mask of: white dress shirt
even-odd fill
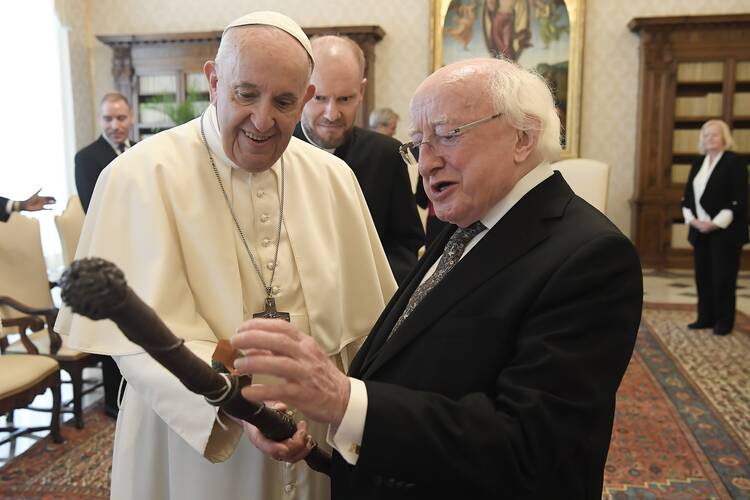
[[[693,220],[697,219],[702,221],[711,222],[720,228],[725,229],[730,225],[733,220],[733,212],[729,209],[723,209],[712,219],[702,206],[699,201],[703,194],[716,165],[724,153],[720,152],[711,162],[709,155],[706,154],[700,169],[694,178],[692,186],[693,190],[696,210],[696,215],[688,207],[682,207],[683,216],[686,224],[689,225]]]
[[[102,134],[102,135],[106,141],[112,148],[118,156],[131,147],[131,145],[129,139],[126,139],[122,144],[126,145],[122,153],[119,149],[118,145],[116,144],[112,141],[110,139],[106,134]]]
[[[335,448],[349,464],[355,465],[358,459],[364,428],[368,402],[366,387],[363,381],[349,376],[350,386],[350,395],[346,410],[341,422],[337,428],[330,426],[327,436],[327,443]],[[469,253],[499,220],[526,194],[554,173],[551,166],[547,161],[533,169],[516,183],[510,192],[487,212],[480,220],[487,229],[480,232],[469,242],[459,260]],[[430,268],[421,281],[423,282],[435,272],[439,259]]]

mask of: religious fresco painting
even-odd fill
[[[575,140],[577,128],[580,69],[578,65],[582,38],[581,24],[583,0],[434,0],[434,69],[453,62],[474,57],[502,56],[517,62],[523,67],[534,69],[548,81],[552,89],[563,126],[563,145],[567,156],[573,156],[577,151]]]

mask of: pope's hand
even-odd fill
[[[312,448],[313,442],[312,438],[307,432],[307,424],[303,421],[297,422],[297,431],[292,437],[283,441],[274,441],[267,438],[253,425],[247,422],[242,421],[243,428],[250,441],[261,451],[268,456],[276,460],[294,463],[304,459],[308,455]],[[281,409],[279,405],[268,405],[274,408]]]
[[[348,403],[350,387],[348,378],[324,354],[311,336],[305,334],[286,321],[266,319],[251,319],[242,324],[231,340],[232,345],[246,354],[235,361],[235,367],[241,374],[263,374],[276,376],[283,380],[278,384],[245,386],[242,390],[242,396],[251,401],[281,401],[305,414],[309,419],[338,426],[342,419]]]

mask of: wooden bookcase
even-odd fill
[[[113,49],[112,72],[117,90],[130,98],[135,120],[131,139],[138,140],[175,125],[166,110],[190,101],[195,116],[201,113],[209,101],[207,84],[203,71],[204,62],[214,58],[220,41],[221,31],[202,32],[148,34],[136,35],[98,35],[97,39]],[[332,27],[303,28],[308,36],[331,34],[347,35],[358,43],[365,53],[367,86],[365,94],[357,119],[357,124],[364,127],[375,102],[375,45],[386,35],[380,26],[342,26]]]
[[[644,268],[693,268],[692,248],[687,241],[687,227],[684,223],[680,205],[691,163],[700,157],[697,145],[700,126],[710,118],[722,119],[729,124],[736,142],[735,150],[750,162],[750,14],[735,15],[635,18],[627,26],[640,35],[640,76],[636,168],[636,192],[633,202],[633,219],[634,237]],[[750,269],[750,248],[746,247],[742,257],[742,269]]]

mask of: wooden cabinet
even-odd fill
[[[221,35],[220,31],[206,32],[149,34],[143,35],[101,35],[96,38],[113,49],[112,72],[117,90],[131,99],[136,125],[133,130],[132,139],[138,140],[175,125],[176,114],[190,113],[197,117],[209,102],[207,84],[203,71],[204,62],[215,57]],[[375,45],[386,35],[380,26],[342,26],[334,27],[304,28],[305,33],[309,36],[328,34],[339,34],[348,36],[360,45],[365,55],[367,87],[357,120],[357,125],[364,126],[375,101]]]
[[[736,142],[735,150],[750,162],[750,15],[738,15],[635,18],[627,26],[640,35],[640,79],[636,168],[637,176],[633,215],[634,239],[644,266],[656,268],[692,268],[692,248],[687,241],[687,228],[684,224],[680,205],[691,163],[702,156],[698,152],[699,127],[708,119],[720,118],[729,124]],[[750,269],[750,252],[746,246],[742,259],[742,269]]]

